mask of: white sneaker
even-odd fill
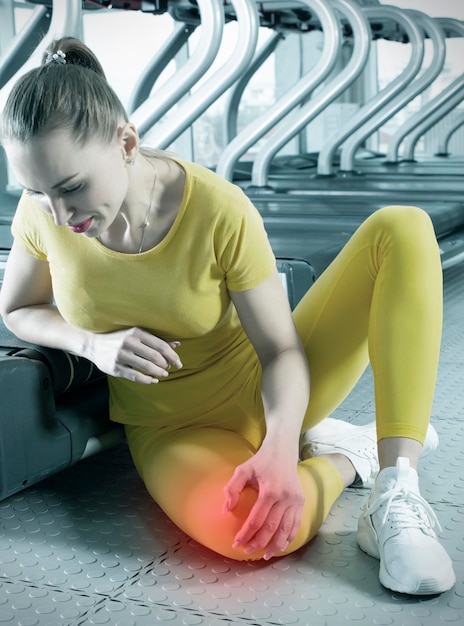
[[[408,458],[399,457],[395,467],[386,468],[379,473],[374,488],[359,520],[357,537],[359,546],[370,555],[380,560],[380,583],[393,591],[417,595],[427,595],[440,593],[449,590],[456,581],[451,559],[437,538],[434,528],[441,529],[437,518],[430,506],[421,496],[419,492],[417,471],[410,467]]]
[[[300,440],[300,456],[302,460],[327,454],[339,453],[349,458],[357,473],[357,477],[352,486],[371,486],[378,471],[377,443],[375,422],[363,426],[359,426],[333,418],[326,418],[318,425],[302,433]]]
[[[349,458],[357,473],[356,479],[352,486],[357,487],[372,487],[379,469],[377,447],[376,425],[375,421],[363,426],[356,425],[334,418],[326,418],[316,426],[302,433],[300,440],[300,459],[302,460],[326,454],[339,453]],[[433,426],[429,424],[421,456],[425,456],[437,448],[439,440],[438,435]]]

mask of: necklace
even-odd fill
[[[139,244],[138,253],[142,252],[146,231],[149,225],[150,225],[149,218],[152,208],[153,201],[155,188],[157,180],[157,171],[154,164],[146,157],[145,157],[152,167],[154,172],[153,184],[151,189],[149,201],[149,205],[142,224],[140,227],[142,231],[141,239]],[[103,243],[100,236],[96,238],[101,242],[99,243]]]
[[[155,188],[157,179],[157,172],[155,167],[153,163],[147,157],[147,161],[148,161],[152,167],[154,172],[154,176],[152,188],[150,194],[149,205],[146,213],[144,219],[142,226],[141,224],[142,233],[138,251],[138,254],[142,252],[146,231],[150,223],[149,218],[152,208],[154,193]]]

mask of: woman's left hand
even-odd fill
[[[281,457],[261,447],[259,451],[248,461],[237,467],[231,479],[224,489],[226,501],[223,511],[227,512],[234,509],[245,486],[250,486],[258,492],[258,497],[243,526],[237,534],[233,545],[234,549],[244,546],[246,554],[265,549],[264,559],[269,559],[277,553],[283,551],[294,539],[301,523],[302,511],[305,499],[298,475],[296,461],[285,456]]]

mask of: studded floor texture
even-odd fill
[[[227,624],[332,626],[351,625],[433,626],[464,623],[464,265],[445,271],[445,320],[440,369],[432,420],[441,438],[438,450],[422,462],[420,472],[422,492],[438,514],[443,530],[441,538],[454,561],[457,578],[455,589],[438,596],[415,597],[389,592],[378,583],[378,562],[360,551],[356,543],[356,523],[367,494],[364,490],[348,489],[342,494],[315,540],[295,554],[268,562],[238,563],[218,556],[196,544],[173,525],[147,495],[124,445],[108,450],[0,503],[0,624],[23,626],[82,626],[86,625],[149,626],[156,624],[222,626]],[[370,421],[374,415],[371,375],[368,371],[335,416],[358,424]]]

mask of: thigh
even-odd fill
[[[316,281],[297,306],[293,314],[296,326],[308,358],[311,378],[311,397],[305,419],[304,428],[309,428],[334,411],[350,392],[364,371],[369,361],[368,352],[368,334],[371,303],[375,282],[375,278],[369,270],[372,249],[369,243],[370,237],[364,224],[352,237],[335,259]]]
[[[129,446],[138,471],[142,478],[149,493],[173,522],[187,534],[202,544],[219,553],[234,558],[240,558],[240,551],[232,550],[233,540],[256,500],[257,494],[252,488],[246,487],[235,510],[229,514],[223,514],[225,484],[229,481],[236,467],[252,457],[257,451],[244,437],[235,432],[212,428],[190,428],[182,430],[166,438],[153,437],[148,427],[131,427],[127,430]]]
[[[213,428],[188,428],[160,441],[147,427],[128,427],[127,431],[129,444],[139,472],[150,494],[173,522],[188,535],[204,546],[226,557],[238,560],[253,560],[262,558],[264,551],[245,555],[243,548],[233,549],[234,538],[245,522],[257,498],[257,492],[251,487],[245,487],[234,510],[224,514],[224,487],[237,467],[256,454],[256,448],[239,433]],[[292,552],[308,542],[317,532],[343,487],[342,479],[333,465],[323,459],[309,459],[299,465],[297,469],[305,495],[305,501],[302,523],[296,538],[283,554]]]

